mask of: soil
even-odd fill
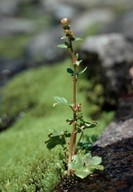
[[[75,176],[70,176],[72,177],[62,179],[61,183],[55,188],[53,192],[133,192],[133,127],[133,119],[129,119],[124,122],[118,122],[117,126],[112,127],[111,131],[107,127],[107,131],[105,131],[105,135],[101,137],[94,147],[93,148],[93,155],[97,155],[101,156],[103,160],[102,164],[103,164],[105,168],[103,172],[96,172],[93,174],[89,176],[84,179],[80,179]],[[122,125],[126,124],[125,131]]]

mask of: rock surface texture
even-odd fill
[[[128,11],[119,17],[111,23],[110,24],[106,26],[104,30],[102,30],[102,33],[121,33],[128,39],[133,42],[133,18],[132,20],[133,16],[133,10],[129,11]]]
[[[115,96],[119,96],[125,92],[126,92],[129,86],[133,86],[131,84],[131,80],[132,78],[130,74],[130,69],[133,65],[133,47],[132,43],[128,42],[126,38],[121,34],[117,34],[113,33],[114,34],[107,34],[99,35],[92,37],[88,37],[83,44],[80,49],[81,56],[88,67],[91,68],[96,76],[100,73],[102,83],[103,83],[106,88],[106,92],[108,95],[113,94],[115,94]]]

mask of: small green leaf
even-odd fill
[[[87,67],[85,67],[82,71],[78,72],[78,75],[83,74],[87,69]]]
[[[84,124],[85,128],[93,128],[97,126],[97,123],[95,122],[88,122],[84,121]]]
[[[83,39],[79,37],[77,37],[76,36],[75,41],[82,41]]]
[[[73,122],[73,119],[66,119],[66,121],[70,126]]]
[[[71,74],[71,76],[74,76],[74,72],[73,69],[69,68],[67,68],[67,73]]]
[[[69,38],[66,36],[64,36],[60,38],[63,39],[61,40]]]
[[[66,49],[67,47],[68,49],[68,45],[64,44],[61,44],[57,45],[57,47]]]
[[[92,156],[92,163],[93,165],[97,165],[101,163],[102,162],[102,158],[98,156],[94,156],[93,158]]]
[[[69,102],[65,99],[67,98],[56,96],[55,95],[54,100],[58,103],[63,103],[67,104]]]
[[[65,99],[67,98],[56,96],[55,95],[54,100],[57,102],[53,104],[53,108],[54,107],[57,105],[64,105],[69,106],[71,105],[67,103],[69,102]]]
[[[79,54],[77,52],[75,56],[78,61],[79,58]]]
[[[62,146],[66,144],[66,140],[65,139],[66,137],[70,137],[71,134],[67,131],[59,131],[61,132],[57,131],[55,131],[49,134],[49,138],[45,141],[45,143],[48,149],[52,149],[53,148],[57,146],[55,145],[61,145]]]
[[[79,66],[82,61],[83,60],[78,60],[73,64]]]
[[[52,149],[53,148],[57,145],[65,145],[66,144],[65,139],[66,138],[62,137],[57,136],[55,137],[50,137],[47,141],[46,139],[45,143],[48,149]]]

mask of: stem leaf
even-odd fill
[[[57,47],[67,49],[69,47],[65,44],[61,44],[57,45]]]
[[[59,131],[61,132],[57,131],[52,131],[51,133],[50,131],[49,137],[45,142],[46,145],[48,149],[51,149],[57,146],[58,145],[64,146],[66,143],[66,137],[70,137],[70,133],[66,131]]]
[[[63,105],[70,106],[70,103],[69,105],[67,99],[63,97],[56,96],[55,95],[54,100],[57,102],[53,104],[53,108],[54,107],[57,105]]]
[[[79,66],[82,61],[83,60],[78,60],[73,64]]]
[[[79,58],[79,54],[77,52],[75,56],[78,61]]]
[[[85,129],[86,128],[93,128],[97,126],[97,123],[95,122],[84,122]]]
[[[78,75],[80,75],[84,73],[87,69],[87,67],[85,67],[82,71],[78,72]]]
[[[75,41],[82,41],[83,39],[79,37],[75,37]]]
[[[63,36],[62,38],[61,36],[61,40],[69,38],[67,36]]]
[[[72,76],[74,76],[74,70],[70,68],[67,68],[67,73],[68,73]]]

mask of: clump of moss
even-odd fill
[[[1,57],[5,58],[9,58],[11,59],[16,58],[14,59],[22,58],[23,54],[23,51],[27,43],[27,42],[30,38],[30,36],[25,34],[24,36],[24,34],[22,35],[13,36],[1,39],[0,40],[0,53]]]

